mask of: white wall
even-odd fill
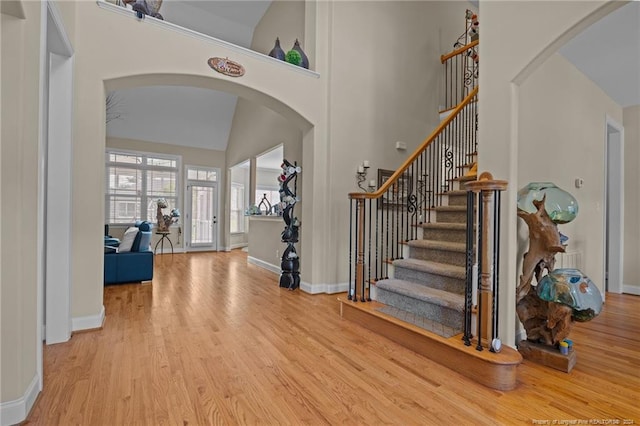
[[[318,53],[317,64],[328,80],[328,104],[323,104],[323,98],[308,98],[307,102],[322,105],[329,115],[327,128],[327,145],[309,146],[303,143],[300,156],[291,153],[289,141],[296,136],[288,131],[285,122],[271,111],[239,100],[227,152],[227,164],[235,164],[265,150],[279,142],[285,142],[285,159],[298,160],[303,169],[298,188],[302,202],[296,206],[296,214],[302,219],[301,242],[309,241],[310,232],[314,244],[321,248],[322,254],[314,255],[312,261],[317,265],[323,265],[323,281],[329,284],[346,283],[348,258],[348,192],[356,190],[355,169],[365,159],[371,160],[373,179],[377,168],[393,169],[403,162],[439,122],[438,111],[441,70],[440,55],[452,51],[453,44],[462,31],[467,2],[351,2],[333,2],[307,3],[306,8],[315,7],[311,11],[298,8],[298,2],[274,2],[254,33],[253,49],[268,52],[272,47],[276,36],[280,36],[283,49],[288,50],[296,36],[302,41],[303,26],[296,27],[303,12],[315,19],[311,23],[316,29],[315,44],[302,47]],[[309,225],[310,217],[300,216],[298,207],[311,198],[314,204],[310,209],[328,229],[327,234]],[[318,176],[324,184],[321,192],[304,190],[304,179],[311,174]],[[394,147],[397,140],[407,141],[408,150],[400,153]],[[307,280],[306,272],[309,260],[309,255],[302,257],[303,280]],[[299,159],[315,155],[313,164]],[[318,152],[327,162],[317,159]]]
[[[590,80],[559,54],[555,54],[546,61],[521,85],[519,109],[518,138],[518,181],[510,183],[518,189],[533,181],[549,181],[575,196],[579,206],[578,217],[570,223],[559,226],[559,230],[570,238],[567,250],[584,252],[582,271],[592,279],[601,292],[605,290],[604,271],[604,223],[605,127],[605,119],[607,115],[618,122],[622,122],[622,108]],[[576,178],[584,178],[584,186],[578,189],[573,185]],[[518,226],[526,230],[526,224],[519,219]]]
[[[232,165],[237,164],[245,160],[253,159],[258,155],[278,145],[283,144],[285,158],[302,163],[302,133],[298,127],[281,115],[270,109],[249,100],[240,98],[237,103],[227,150],[227,163]],[[282,49],[288,51],[297,37],[302,44],[305,25],[305,5],[303,1],[273,1],[254,31],[251,49],[268,54],[273,47],[276,37],[280,37]],[[248,241],[248,234],[241,237],[237,235],[228,237],[237,245]],[[254,200],[255,177],[247,188],[251,200]],[[228,217],[229,208],[228,203],[225,208],[225,217]],[[254,159],[252,171],[256,172]]]
[[[623,4],[622,2],[582,1],[543,1],[509,2],[484,0],[480,4],[480,18],[482,25],[482,42],[478,48],[481,64],[479,100],[483,111],[479,114],[478,171],[490,171],[496,179],[507,179],[510,184],[502,199],[514,202],[503,202],[501,215],[502,219],[500,276],[501,288],[500,299],[501,325],[500,335],[505,344],[514,345],[516,336],[515,289],[517,282],[517,266],[521,261],[517,255],[517,215],[515,202],[518,178],[518,150],[522,145],[519,140],[519,87],[531,73],[571,37],[599,18]],[[522,31],[523,16],[529,22],[543,23],[544,31]]]
[[[281,234],[285,226],[284,219],[271,216],[251,216],[249,220],[248,255],[254,263],[278,273],[281,271],[281,259],[283,251],[287,248],[287,245],[281,241]],[[298,245],[296,243],[296,252],[301,256]]]
[[[328,264],[333,265],[329,278],[329,283],[346,283],[348,278],[348,239],[349,219],[348,192],[358,192],[355,175],[357,167],[365,160],[369,160],[371,167],[367,179],[376,179],[378,168],[393,170],[398,167],[433,130],[439,123],[438,109],[440,88],[443,84],[440,55],[451,51],[454,43],[464,28],[464,13],[469,4],[464,2],[361,2],[332,2],[329,64],[330,68],[329,121],[329,149],[331,159],[328,179],[329,199],[314,210],[322,213],[331,212],[329,241],[334,247],[329,254]],[[407,151],[399,151],[395,149],[395,141],[406,141]]]
[[[625,233],[624,238],[623,283],[623,292],[640,294],[640,218],[638,214],[640,208],[640,105],[624,108],[623,125],[625,130],[624,151],[625,161],[624,165],[625,175],[625,184],[624,201],[625,205],[624,228]]]
[[[75,40],[75,33],[76,5],[76,1],[62,0],[55,0],[56,5],[62,19],[65,29],[66,33],[68,37],[71,41]]]
[[[1,15],[1,84],[2,88],[0,166],[1,177],[0,244],[0,295],[0,404],[18,400],[28,408],[29,403],[23,399],[35,383],[34,397],[38,393],[36,356],[37,316],[37,213],[39,208],[37,199],[40,170],[38,162],[39,130],[39,95],[41,6],[39,2],[22,2],[26,19],[22,20],[8,15]],[[2,424],[6,423],[6,405],[2,405]]]
[[[292,161],[302,162],[302,132],[288,120],[270,109],[245,99],[239,99],[234,117],[232,128],[226,153],[226,164],[237,164],[245,160],[252,159],[254,166],[256,156],[280,144],[284,146],[284,157]],[[249,192],[249,199],[254,200],[255,179],[246,187]],[[228,202],[223,212],[228,221],[229,207]],[[246,235],[241,241],[248,241]],[[229,188],[225,189],[228,197]],[[228,226],[224,232],[229,233]],[[297,205],[296,211],[301,212]],[[237,237],[234,242],[239,243]],[[229,235],[228,242],[232,239]],[[256,171],[255,166],[251,169]]]
[[[321,81],[310,73],[298,71],[288,64],[258,56],[254,53],[237,50],[169,30],[151,20],[138,21],[131,15],[126,16],[101,8],[94,2],[78,2],[76,18],[76,60],[74,141],[74,162],[73,167],[74,231],[73,303],[72,312],[73,317],[95,315],[102,309],[102,287],[103,251],[100,246],[104,208],[103,186],[104,182],[105,112],[104,102],[105,90],[156,84],[177,84],[229,91],[265,104],[287,116],[297,124],[308,130],[318,114],[318,105],[308,103],[305,99],[316,97]],[[241,63],[246,69],[245,77],[235,79],[217,73],[208,66],[207,61],[211,56],[228,57]],[[277,79],[272,78],[274,73],[283,76]]]

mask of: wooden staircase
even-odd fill
[[[499,284],[493,271],[498,269],[500,191],[504,191],[508,182],[496,180],[487,171],[478,177],[476,164],[478,101],[478,40],[472,41],[469,36],[476,15],[465,13],[467,31],[458,39],[456,50],[442,56],[445,87],[440,124],[391,176],[375,191],[368,193],[350,193],[349,284],[347,296],[340,299],[340,311],[342,316],[417,352],[473,380],[496,390],[510,390],[516,386],[516,367],[523,361],[520,353],[508,346],[500,347],[498,306]],[[472,283],[473,261],[466,256],[479,258],[478,283]],[[477,236],[467,232],[467,223],[475,223]],[[467,199],[478,201],[473,209],[467,209]],[[465,186],[468,182],[471,188],[469,196]]]
[[[466,191],[458,190],[445,193],[449,203],[435,208],[437,222],[422,224],[422,238],[406,242],[405,258],[393,261],[393,278],[381,280],[375,283],[376,289],[376,300],[392,307],[443,325],[435,330],[442,330],[443,337],[449,337],[462,332],[464,316],[464,294],[466,283],[466,243]],[[473,180],[474,176],[459,178],[455,183]]]
[[[372,283],[372,303],[357,303],[339,298],[341,316],[421,354],[461,374],[493,389],[505,391],[516,387],[516,367],[523,361],[521,356],[514,348],[504,347],[498,354],[487,350],[478,351],[475,343],[467,347],[461,338],[464,318],[464,297],[465,285],[467,192],[458,186],[476,179],[476,173],[468,172],[452,181],[459,187],[446,193],[447,203],[435,208],[436,222],[421,224],[421,238],[406,242],[405,258],[393,260],[392,277]]]

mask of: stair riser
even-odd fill
[[[451,206],[466,206],[467,204],[467,196],[466,194],[456,195],[458,194],[454,195],[448,195],[448,205]]]
[[[425,286],[458,294],[464,294],[465,286],[465,280],[436,274],[428,272],[397,266],[394,272],[394,278],[414,282]]]
[[[466,243],[466,231],[464,230],[438,229],[430,228],[423,228],[423,239],[447,242]]]
[[[410,257],[415,259],[426,260],[460,266],[466,266],[466,257],[464,252],[459,252],[449,251],[431,248],[411,247],[410,252]]]
[[[387,305],[395,307],[399,309],[404,310],[431,320],[437,321],[446,326],[461,330],[463,325],[463,313],[449,308],[434,304],[382,289],[378,289],[377,293],[378,301]]]
[[[466,223],[466,211],[436,211],[436,221],[440,223]]]

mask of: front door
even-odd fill
[[[217,204],[218,196],[218,190],[217,181],[193,180],[191,179],[187,181],[186,225],[186,243],[188,250],[217,250],[218,222],[218,208]]]

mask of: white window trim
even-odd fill
[[[247,232],[246,225],[244,221],[243,207],[241,207],[239,211],[241,212],[240,219],[241,225],[244,229],[240,231],[230,231],[230,235],[242,235]],[[243,199],[242,201],[243,205],[246,204],[247,192],[247,185],[244,183],[235,182],[231,182],[230,187],[231,191],[234,186],[243,188]],[[230,218],[233,213],[230,205]],[[229,202],[231,202],[231,193]],[[229,225],[231,225],[231,219],[230,221]]]
[[[109,195],[109,173],[107,171],[109,167],[120,165],[124,167],[137,166],[130,163],[121,163],[109,161],[109,154],[119,154],[137,156],[158,158],[176,161],[176,168],[150,165],[138,165],[137,170],[148,171],[164,171],[171,170],[176,172],[176,181],[175,185],[176,191],[176,207],[181,209],[182,188],[181,184],[182,160],[182,155],[142,151],[114,148],[106,148],[105,153],[105,184],[104,188],[105,208],[105,222],[111,226],[130,226],[134,223],[113,223],[109,222],[109,214],[110,208]],[[144,220],[147,216],[142,212],[147,209],[148,199],[146,195],[146,173],[143,173],[142,182],[143,194],[141,204],[140,220]]]

